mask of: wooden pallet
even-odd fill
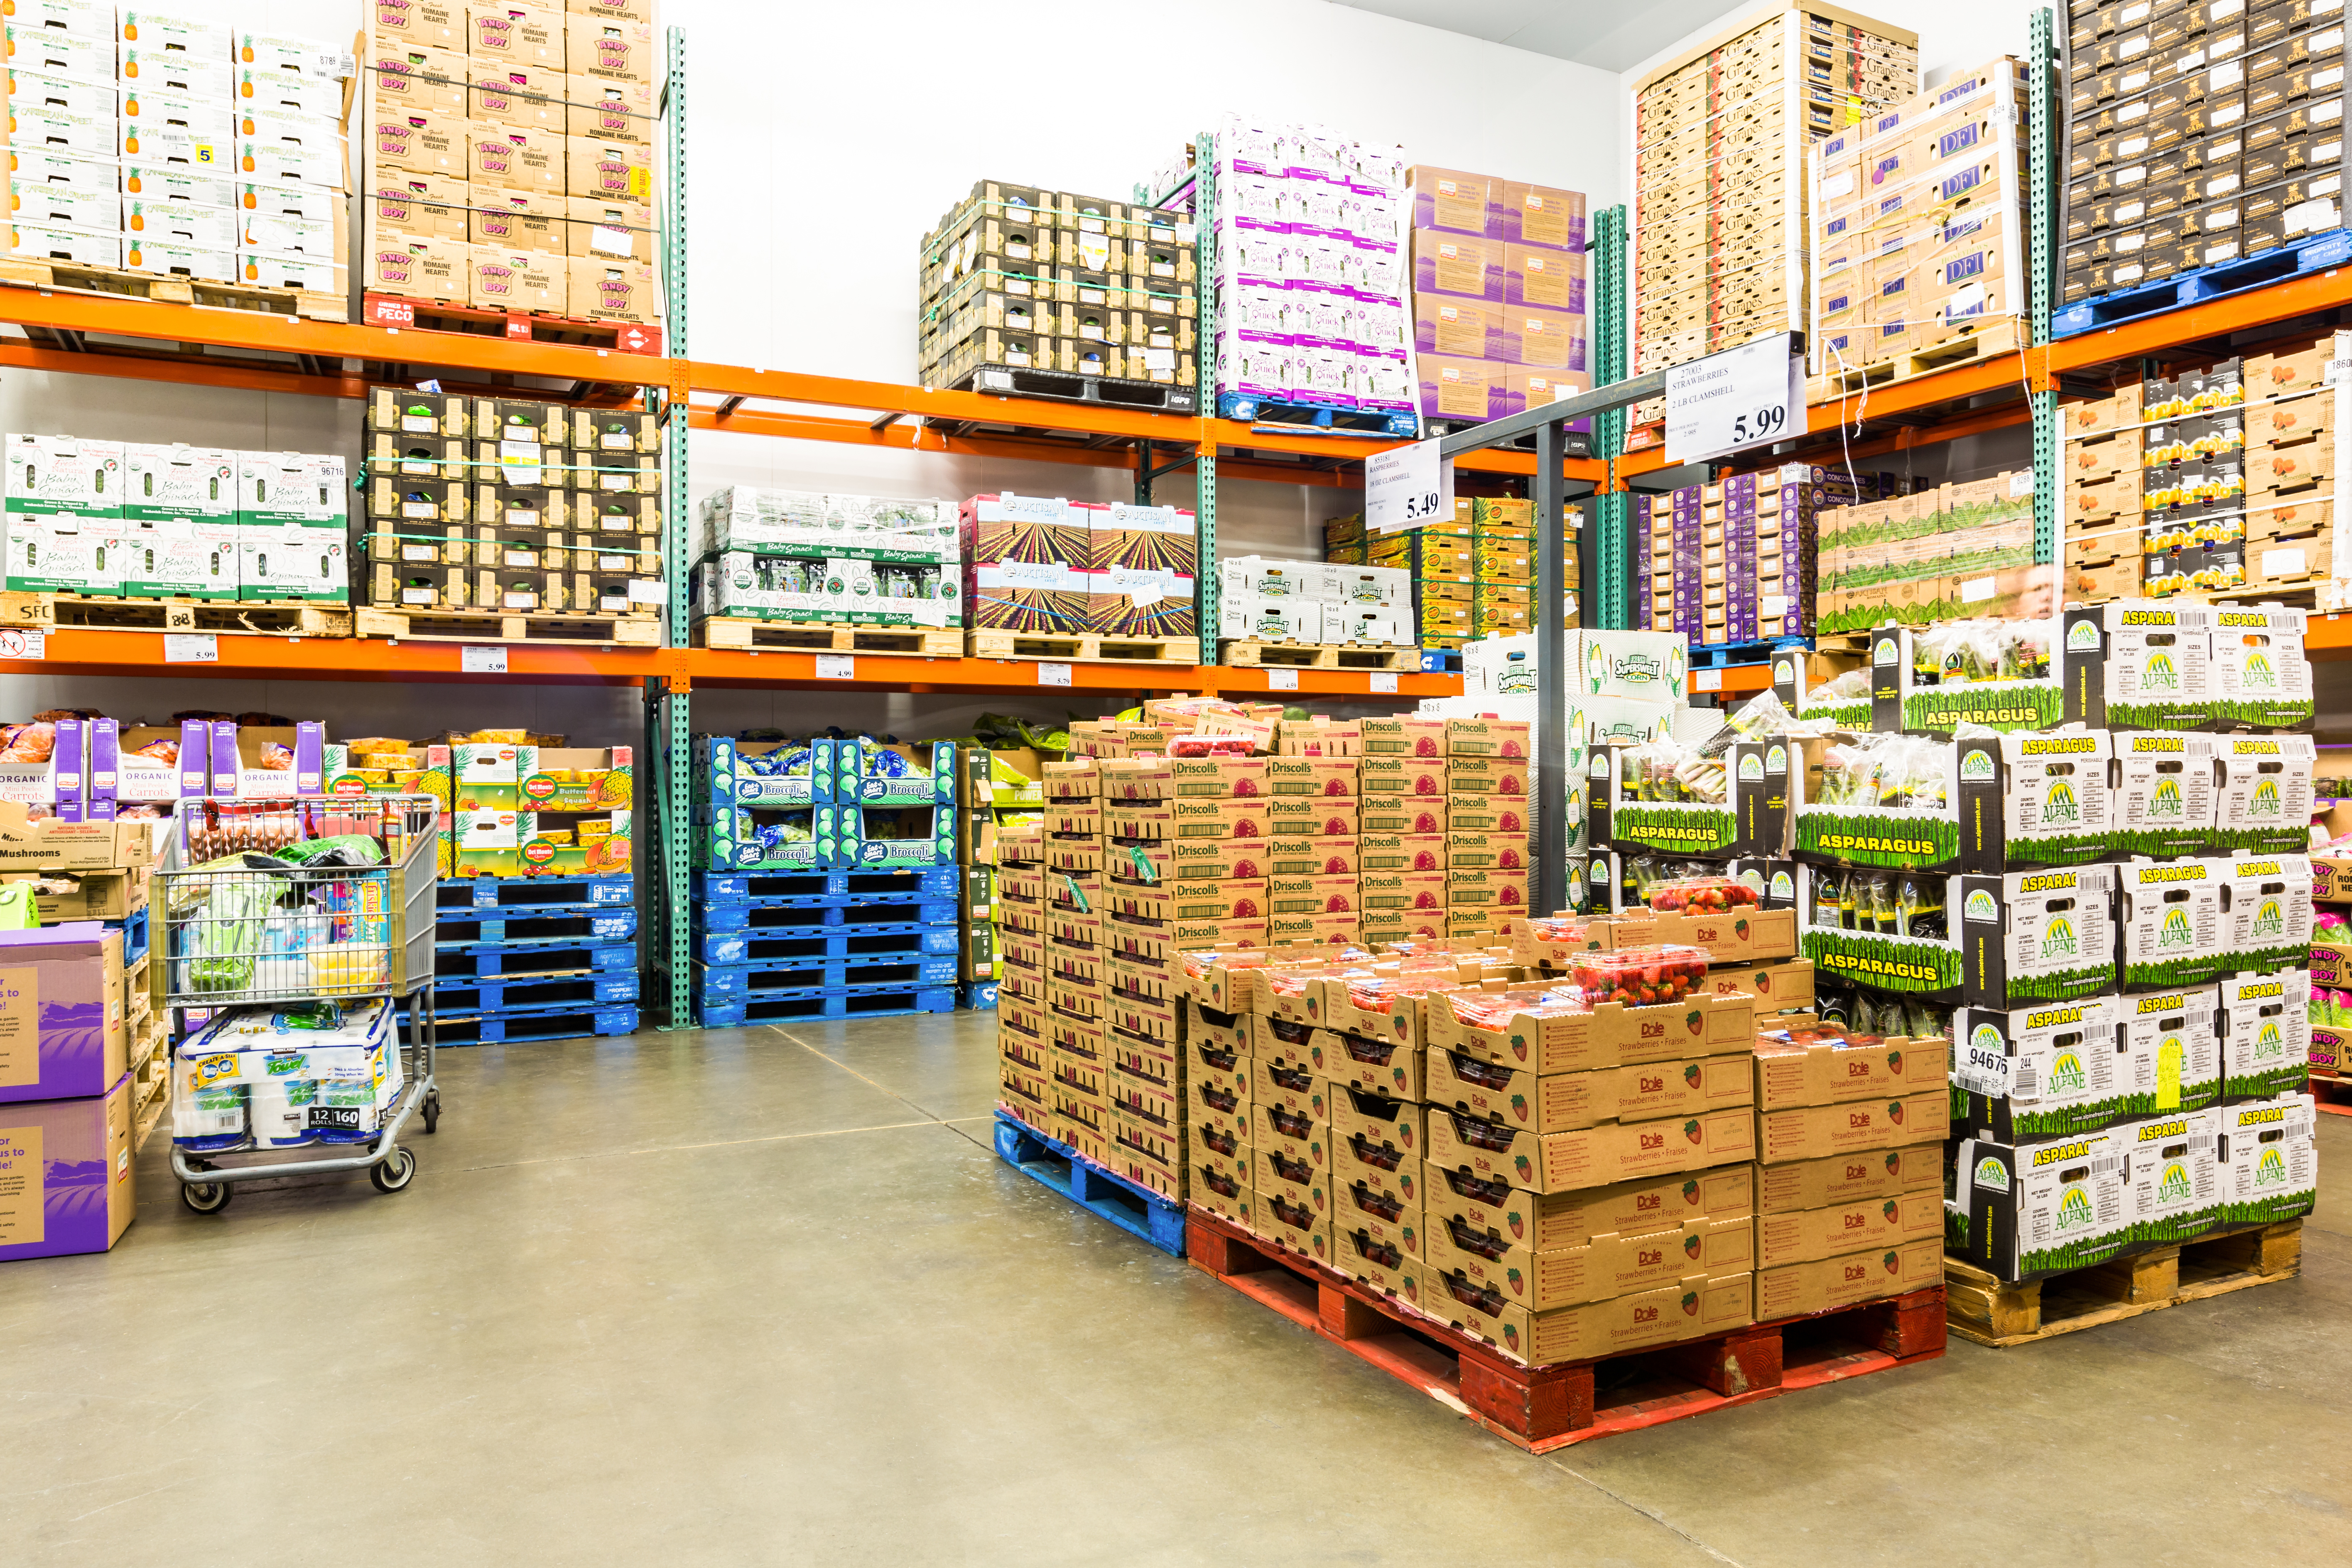
[[[68,293],[100,295],[270,313],[321,321],[348,322],[348,301],[344,295],[196,279],[177,275],[87,266],[24,256],[0,257],[0,284]]]
[[[516,612],[364,608],[355,612],[355,632],[358,637],[415,640],[587,646],[659,647],[662,643],[662,622],[656,615],[630,616],[566,612]]]
[[[2293,1278],[2299,1272],[2301,1219],[2270,1225],[2240,1226],[2175,1246],[2163,1246],[2101,1265],[2021,1282],[2007,1282],[1976,1266],[1948,1255],[1945,1268],[1952,1332],[1975,1343],[2003,1349],[2100,1326],[2188,1302]]]
[[[0,594],[0,626],[52,631],[61,629],[121,629],[173,632],[348,638],[353,635],[353,615],[348,608],[304,602],[289,602],[88,596],[68,594],[23,592]]]
[[[1034,659],[1061,662],[1154,662],[1192,666],[1197,664],[1201,644],[1194,637],[1127,637],[1092,634],[1064,636],[975,629],[968,634],[968,655],[975,658]]]
[[[1421,649],[1384,646],[1312,644],[1254,640],[1227,641],[1219,643],[1219,661],[1222,666],[1414,672],[1421,669]]]
[[[2314,1097],[2316,1110],[2322,1113],[2352,1116],[2352,1078],[2339,1077],[2315,1069],[2307,1077],[2307,1089]]]
[[[1196,1267],[1526,1450],[1538,1453],[1940,1356],[1945,1349],[1943,1290],[1934,1288],[1824,1314],[1748,1326],[1701,1340],[1591,1362],[1529,1366],[1401,1302],[1193,1206],[1187,1211],[1185,1254]]]
[[[656,355],[662,353],[663,331],[659,326],[475,307],[461,301],[408,299],[367,292],[362,298],[362,322],[366,325],[550,344],[596,348],[611,352]]]
[[[1835,369],[1807,378],[1806,394],[1808,405],[1818,405],[1895,384],[1957,365],[1987,361],[2005,353],[2016,353],[2023,344],[2021,323],[2006,319],[1986,322],[1967,335],[1862,365]]]
[[[709,617],[696,623],[697,646],[713,649],[733,649],[884,654],[951,658],[963,657],[966,635],[961,631],[833,624],[807,624],[740,617]]]

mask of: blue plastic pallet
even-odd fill
[[[638,973],[632,969],[602,971],[580,975],[497,977],[464,984],[445,983],[436,978],[436,1001],[438,1008],[457,1015],[480,1011],[576,1011],[608,1005],[637,1002],[640,994]]]
[[[857,899],[857,895],[840,895],[787,904],[717,904],[696,907],[692,914],[696,929],[709,931],[772,930],[810,923],[793,917],[819,911],[840,914],[839,925],[883,923],[954,923],[960,920],[960,906],[954,899],[936,900]]]
[[[1424,648],[1421,650],[1422,671],[1432,673],[1462,673],[1464,669],[1463,654],[1459,649]]]
[[[917,871],[832,871],[800,873],[694,872],[691,895],[695,903],[765,903],[806,898],[886,895],[954,898],[960,891],[960,869],[952,865]]]
[[[436,937],[436,949],[452,950],[488,946],[600,945],[629,939],[636,933],[637,917],[633,909],[603,912],[509,916],[472,910],[459,911],[436,910],[436,925],[443,935]]]
[[[1407,411],[1366,410],[1239,393],[1220,394],[1217,405],[1221,418],[1265,425],[1301,426],[1336,435],[1355,435],[1378,439],[1415,438],[1420,435],[1419,415]]]
[[[2338,229],[2295,245],[2279,247],[2252,257],[2210,266],[2065,307],[2053,314],[2051,330],[2053,340],[2106,328],[2345,264],[2352,258],[2352,237]]]
[[[1688,647],[1688,668],[1719,668],[1766,662],[1777,652],[1789,647],[1811,647],[1811,638],[1801,636],[1783,636],[1773,637],[1719,643],[1691,644]]]
[[[436,949],[435,967],[436,984],[462,985],[495,976],[515,981],[550,978],[583,972],[636,970],[637,950],[634,942],[613,944],[577,944],[567,946],[451,945]]]
[[[907,938],[919,944],[915,950],[926,955],[960,952],[962,927],[957,924],[921,925],[909,923],[788,929],[747,932],[696,932],[693,939],[694,956],[704,963],[730,964],[850,956],[853,952],[902,951]],[[899,942],[895,950],[876,945],[887,942]]]
[[[515,1014],[472,1017],[436,1016],[435,1026],[439,1046],[482,1045],[625,1035],[638,1031],[640,1013],[635,1005],[561,1012]]]
[[[695,992],[698,999],[727,1000],[793,991],[889,989],[951,984],[959,978],[960,958],[947,957],[767,964],[696,965]]]
[[[956,990],[952,985],[861,991],[821,990],[704,1003],[697,1007],[698,1021],[705,1027],[730,1027],[751,1024],[796,1021],[834,1021],[856,1017],[953,1012],[956,1005]]]
[[[1018,1171],[1156,1248],[1176,1258],[1184,1257],[1184,1205],[1092,1164],[1070,1147],[1042,1134],[1001,1110],[996,1113],[995,1149],[1001,1159]]]
[[[971,1010],[992,1010],[998,1006],[999,984],[994,982],[968,984],[962,988],[961,1005]]]
[[[634,908],[635,892],[634,877],[553,877],[444,879],[436,889],[436,910],[443,919],[467,913],[502,914],[508,917]]]
[[[120,930],[122,933],[122,962],[126,967],[145,956],[150,952],[152,925],[149,908],[143,907],[122,920],[101,922],[109,929]]]

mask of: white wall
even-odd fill
[[[1125,199],[1136,182],[1225,110],[1326,123],[1364,141],[1399,144],[1412,159],[1582,190],[1597,209],[1624,199],[1620,81],[1610,73],[1314,0],[1171,0],[1132,7],[1016,0],[983,9],[928,0],[877,6],[671,0],[662,17],[688,29],[691,352],[701,358],[888,383],[914,380],[918,250],[925,230],[982,176]],[[474,715],[571,732],[583,744],[630,741],[635,725],[634,693],[259,683],[235,691],[209,683],[0,679],[0,719],[68,701],[152,714],[198,703],[325,718],[341,729],[427,731]],[[0,375],[0,429],[282,449],[355,449],[355,405],[312,398],[167,386],[103,378],[13,371]],[[1128,500],[1132,479],[1121,470],[958,458],[701,432],[692,437],[691,495],[737,482],[958,497],[990,489]],[[967,726],[977,706],[954,700],[710,692],[697,700],[714,724],[870,722],[939,733]],[[1316,556],[1321,520],[1355,508],[1352,491],[1227,480],[1219,489],[1225,552]],[[177,0],[175,10],[331,38],[351,38],[365,14],[358,0]],[[1189,474],[1162,480],[1159,499],[1192,505]]]

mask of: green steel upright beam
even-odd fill
[[[1213,134],[1203,131],[1195,141],[1193,217],[1196,230],[1196,272],[1198,298],[1196,398],[1202,421],[1216,416],[1217,321],[1215,212],[1216,190]],[[1217,539],[1217,449],[1213,440],[1202,443],[1195,469],[1198,551],[1195,578],[1200,665],[1213,666],[1217,659],[1217,637],[1220,605]]]
[[[648,678],[646,686],[645,803],[652,816],[653,862],[646,881],[646,942],[662,981],[664,1027],[677,1028],[692,1026],[688,875],[691,820],[688,768],[690,696],[683,682]],[[668,60],[663,115],[666,174],[662,195],[662,243],[667,349],[674,366],[683,366],[688,354],[686,48],[683,28],[667,28]],[[687,535],[688,390],[673,381],[666,403],[662,557],[667,583],[667,642],[672,648],[688,646]]]
[[[1633,554],[1630,498],[1620,489],[1596,496],[1591,503],[1590,547],[1580,550],[1581,625],[1601,629],[1628,627],[1633,624],[1630,572]],[[1621,205],[1594,214],[1588,248],[1591,257],[1592,377],[1595,387],[1615,384],[1626,378],[1626,209]],[[1593,453],[1609,460],[1622,456],[1628,411],[1619,408],[1593,416]]]
[[[2053,10],[2036,9],[2029,18],[2027,134],[2031,197],[2029,237],[2030,342],[2038,346],[2050,342],[2053,297],[2057,258],[2059,123],[2055,93],[2056,33]],[[2030,393],[2034,476],[2034,559],[2037,563],[2059,563],[2061,446],[2055,390]]]

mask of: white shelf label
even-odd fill
[[[1269,668],[1266,672],[1268,690],[1297,690],[1298,687],[1297,671],[1291,668]]]
[[[167,663],[192,662],[218,662],[217,637],[213,634],[166,634],[164,637],[164,658]]]
[[[509,672],[508,649],[504,647],[488,647],[467,645],[461,647],[461,671],[465,673],[504,674]]]
[[[1720,668],[1708,668],[1691,671],[1693,689],[1703,692],[1721,691],[1723,685],[1723,674]]]
[[[1399,679],[1395,672],[1374,672],[1370,674],[1370,690],[1375,694],[1396,694],[1399,689]]]
[[[1366,459],[1365,526],[1372,531],[1392,531],[1434,521],[1450,521],[1454,506],[1453,465],[1439,455],[1440,441],[1433,438],[1370,455]]]
[[[1043,686],[1058,686],[1066,688],[1072,685],[1072,665],[1066,663],[1041,661],[1038,665],[1038,685]]]
[[[852,679],[856,675],[856,658],[854,655],[829,654],[816,654],[814,658],[814,676],[818,679]]]
[[[1803,433],[1802,360],[1792,353],[1792,335],[1781,333],[1668,369],[1666,381],[1665,455],[1670,465],[1698,460]]]
[[[45,660],[46,633],[38,630],[9,629],[0,631],[0,659]]]

